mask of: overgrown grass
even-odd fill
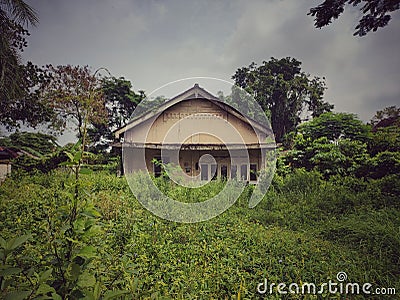
[[[318,285],[336,279],[336,274],[341,271],[347,272],[349,282],[370,283],[377,287],[393,287],[400,292],[400,247],[399,176],[394,176],[368,182],[357,179],[336,177],[324,182],[318,173],[299,171],[285,178],[275,177],[272,186],[260,204],[254,209],[247,208],[252,186],[247,187],[235,205],[221,215],[209,221],[193,224],[182,224],[166,221],[156,217],[142,207],[131,193],[125,179],[104,173],[97,173],[83,176],[80,188],[101,213],[101,230],[91,242],[98,253],[89,266],[103,290],[123,289],[129,291],[125,299],[250,299],[263,298],[257,292],[257,285],[266,278],[271,282],[299,283],[312,282]],[[40,270],[52,265],[52,255],[47,242],[48,236],[45,224],[56,215],[62,214],[69,201],[69,191],[72,187],[66,173],[55,172],[50,175],[39,175],[6,181],[0,187],[0,234],[5,240],[31,231],[33,238],[16,252],[9,263],[21,264],[27,269]],[[166,182],[161,182],[164,191],[183,201],[193,201],[206,195],[180,188]],[[207,186],[207,193],[216,194],[224,185],[218,181]],[[302,295],[279,295],[275,292],[270,298],[301,299]],[[26,278],[19,274],[15,280],[22,283]],[[341,296],[323,294],[319,298],[339,297]],[[307,295],[307,299],[316,299],[317,295]],[[91,290],[92,286],[85,286],[81,289]]]

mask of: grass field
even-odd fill
[[[125,179],[99,172],[82,176],[79,188],[80,195],[76,221],[70,226],[67,221],[70,214],[74,183],[67,173],[58,171],[48,175],[24,176],[6,181],[0,187],[0,235],[6,243],[13,238],[29,236],[5,258],[4,249],[1,277],[1,295],[21,295],[25,291],[25,298],[61,299],[60,294],[69,299],[108,299],[115,298],[138,299],[257,299],[266,296],[270,299],[356,299],[360,298],[393,299],[398,296],[345,295],[324,293],[315,295],[288,294],[280,296],[275,287],[272,294],[260,295],[256,287],[266,279],[271,283],[314,283],[317,287],[331,280],[337,282],[336,276],[340,271],[347,274],[347,282],[371,283],[372,287],[394,288],[400,293],[400,180],[397,175],[367,182],[359,179],[335,177],[328,181],[323,181],[317,173],[300,170],[284,178],[276,176],[267,194],[259,205],[253,209],[247,208],[252,186],[247,187],[237,202],[223,214],[209,221],[192,224],[180,224],[160,219],[144,209],[131,193]],[[187,199],[186,191],[164,180],[162,188],[178,201]],[[207,188],[207,193],[216,192],[224,185],[220,182],[212,182]]]

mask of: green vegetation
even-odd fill
[[[317,170],[326,178],[335,175],[354,176],[360,178],[382,178],[387,175],[400,173],[400,128],[397,124],[379,127],[375,125],[371,131],[371,125],[365,125],[352,114],[329,112],[302,124],[297,128],[297,132],[292,132],[285,137],[284,145],[287,150],[286,154],[280,158],[281,174],[293,171],[298,168],[304,168],[309,171]],[[388,118],[382,120],[388,121]]]
[[[0,299],[258,299],[257,286],[266,279],[273,283],[313,283],[317,286],[335,279],[338,272],[347,272],[349,282],[372,284],[373,288],[394,288],[400,293],[400,109],[392,106],[377,112],[370,124],[364,124],[355,114],[330,112],[334,107],[322,98],[326,89],[325,78],[313,77],[301,70],[301,62],[293,58],[271,59],[258,66],[254,63],[238,69],[233,77],[237,86],[226,98],[221,92],[218,97],[232,104],[252,96],[262,108],[262,117],[270,118],[277,142],[282,145],[277,162],[277,171],[270,187],[260,204],[253,209],[248,208],[253,186],[247,186],[235,204],[223,214],[206,222],[191,224],[174,223],[158,218],[144,208],[132,194],[125,179],[114,176],[120,159],[116,152],[107,152],[114,130],[127,124],[134,109],[136,115],[153,109],[166,100],[161,96],[143,104],[144,92],[135,93],[130,82],[123,77],[101,77],[88,66],[47,66],[40,68],[30,62],[21,64],[20,55],[27,45],[28,25],[35,25],[38,19],[34,10],[23,1],[10,0],[0,2],[0,95],[1,101],[0,124],[9,130],[18,129],[22,123],[32,126],[44,125],[61,132],[74,123],[79,142],[60,147],[55,136],[38,133],[16,132],[0,140],[5,153],[18,153],[18,157],[12,161],[12,174],[0,185]],[[364,15],[356,29],[356,34],[364,35],[388,24],[391,13],[399,9],[398,1],[348,1],[327,1],[309,11],[319,27],[325,26],[342,13],[346,4],[361,5]],[[204,201],[219,193],[227,182],[216,180],[199,189],[181,187],[162,176],[153,180],[164,194],[182,202]],[[343,295],[326,293],[319,295],[279,295],[275,289],[269,299],[343,299]],[[258,119],[254,102],[240,101],[239,111]],[[145,198],[152,199],[151,190],[138,179],[135,184],[141,184]],[[345,295],[355,299],[364,299],[366,295]],[[305,112],[312,121],[301,123]]]
[[[57,171],[47,175],[9,179],[0,187],[2,223],[0,229],[2,239],[1,296],[17,291],[32,299],[47,296],[57,299],[56,293],[70,299],[96,299],[125,294],[126,299],[238,299],[253,299],[257,297],[257,284],[267,278],[272,282],[313,282],[320,284],[334,278],[339,271],[345,271],[353,282],[370,282],[375,286],[400,288],[399,278],[400,238],[398,229],[400,225],[399,194],[400,178],[396,174],[375,181],[336,176],[327,181],[322,180],[319,173],[299,170],[285,177],[276,176],[269,191],[260,205],[253,209],[247,208],[251,186],[245,190],[236,204],[222,215],[210,221],[196,224],[179,224],[159,219],[143,208],[132,195],[125,180],[106,173],[95,173],[81,176],[79,187],[80,196],[73,225],[74,237],[69,236],[69,213],[72,204],[71,197],[74,192],[74,180],[67,172]],[[167,191],[178,200],[185,201],[184,188],[175,187],[173,191]],[[213,186],[217,193],[222,185],[216,181]]]
[[[387,26],[391,18],[391,14],[399,9],[399,2],[387,0],[382,1],[378,0],[348,0],[336,1],[325,0],[322,3],[315,7],[311,8],[308,14],[315,17],[315,28],[321,28],[330,24],[334,20],[338,18],[344,11],[346,6],[360,6],[360,15],[363,14],[355,28],[354,35],[363,36],[367,35],[371,31],[375,32],[380,28]]]
[[[301,62],[294,58],[289,57],[278,59],[273,57],[268,61],[263,61],[262,65],[258,66],[253,62],[247,67],[239,68],[232,77],[238,87],[242,88],[256,100],[262,109],[270,119],[271,125],[277,142],[282,142],[284,135],[295,130],[301,121],[300,115],[305,111],[310,112],[314,118],[325,112],[331,111],[334,106],[322,100],[326,87],[325,78],[312,77],[301,70]],[[246,111],[241,108],[241,111]]]

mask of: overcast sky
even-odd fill
[[[364,121],[370,120],[376,111],[390,105],[400,105],[400,86],[399,81],[400,59],[400,14],[395,12],[389,26],[361,38],[352,35],[360,15],[357,8],[348,8],[343,16],[328,27],[316,30],[313,26],[313,18],[307,15],[309,8],[324,1],[296,0],[224,1],[183,1],[86,0],[77,1],[47,0],[28,0],[29,4],[37,10],[40,21],[39,26],[30,29],[29,44],[23,55],[24,59],[39,65],[54,64],[90,65],[93,69],[106,66],[115,77],[122,76],[131,81],[135,90],[144,90],[147,94],[169,82],[188,77],[201,76],[214,77],[229,81],[237,69],[253,62],[260,64],[271,57],[281,58],[289,56],[301,60],[303,70],[315,76],[326,77],[328,89],[324,99],[335,105],[335,110],[355,113]]]

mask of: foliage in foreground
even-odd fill
[[[159,219],[144,209],[131,194],[124,179],[101,173],[81,176],[82,180],[79,186],[82,195],[77,210],[77,218],[73,225],[77,236],[68,237],[68,212],[72,206],[70,196],[74,189],[73,181],[63,172],[7,180],[0,188],[0,212],[2,221],[0,231],[2,252],[1,283],[1,296],[15,297],[18,290],[21,298],[36,299],[62,296],[72,299],[109,299],[113,297],[124,297],[128,299],[232,299],[257,299],[257,284],[267,278],[271,282],[312,282],[320,284],[334,278],[339,271],[345,271],[352,282],[370,282],[375,286],[400,288],[399,276],[400,238],[398,230],[400,225],[399,200],[400,178],[394,175],[378,180],[366,180],[333,176],[330,181],[323,181],[318,173],[299,170],[285,178],[277,176],[264,200],[253,210],[247,208],[251,187],[247,188],[233,207],[215,219],[197,224],[179,224]],[[185,190],[168,191],[168,182],[163,182],[163,188],[178,200],[185,201]],[[65,257],[69,246],[72,250],[70,258]],[[215,189],[221,188],[221,183],[215,182]],[[65,291],[60,290],[61,286],[68,287]]]

